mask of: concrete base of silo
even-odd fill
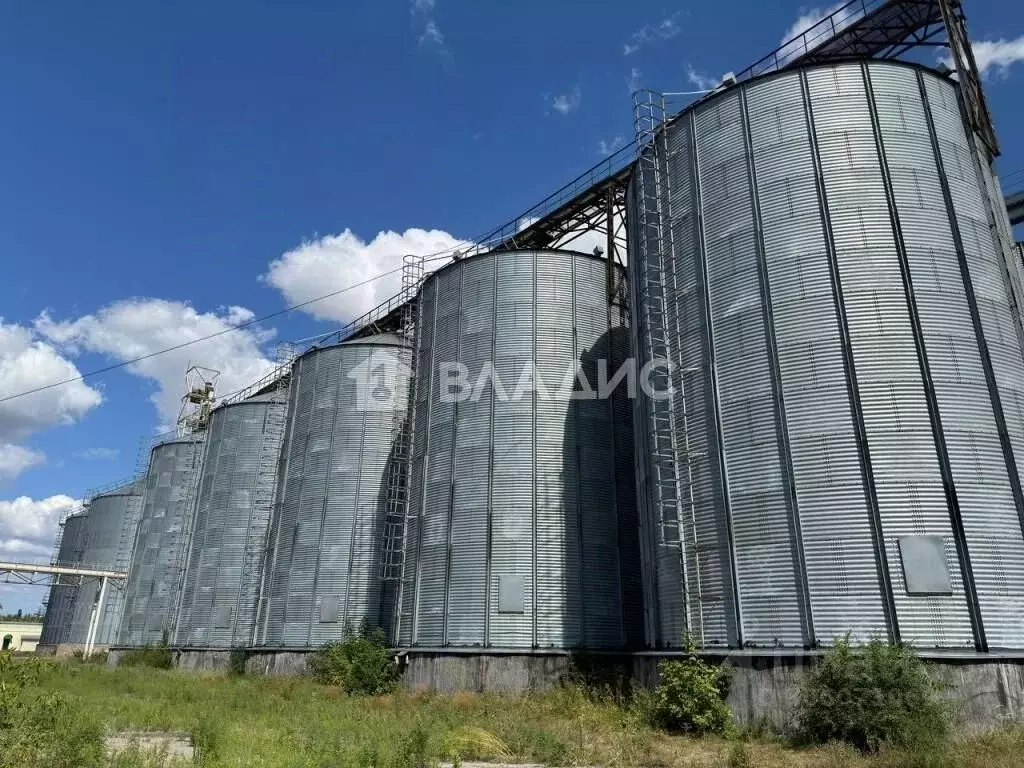
[[[684,657],[685,653],[649,652],[631,654],[513,653],[465,653],[415,651],[404,652],[404,683],[409,689],[445,693],[463,691],[514,694],[547,689],[573,678],[619,688],[630,686],[656,687],[659,662]],[[703,654],[710,663],[727,663],[734,669],[728,701],[738,725],[782,733],[792,731],[801,685],[821,651],[788,652],[748,650]],[[990,728],[1007,722],[1024,722],[1024,654],[922,654],[934,676],[944,685],[960,726],[969,729]]]
[[[184,648],[172,648],[173,663],[176,668],[189,671],[212,672],[226,672],[232,668],[234,654],[243,654],[246,674],[259,675],[274,677],[289,677],[302,676],[308,673],[307,660],[312,649],[262,649]],[[117,666],[123,656],[134,649],[127,647],[116,647],[109,650],[107,664],[111,667]]]
[[[83,654],[87,645],[83,643],[61,643],[54,645],[37,645],[35,649],[36,655],[43,656],[49,656],[59,658],[66,658]],[[93,645],[93,654],[101,654],[108,651],[108,645]]]
[[[921,653],[934,677],[943,685],[946,695],[952,703],[958,725],[969,730],[986,729],[1007,723],[1024,721],[1024,653],[932,653]],[[739,725],[783,733],[790,732],[794,725],[801,686],[821,651],[777,651],[747,650],[704,654],[707,660],[714,663],[727,663],[734,669],[728,701]],[[659,662],[685,655],[659,652],[635,654],[633,682],[646,687],[657,686]]]
[[[548,651],[527,652],[494,650],[486,653],[451,650],[429,650],[411,649],[399,651],[404,684],[409,690],[448,693],[467,691],[484,693],[515,694],[546,690],[573,679],[604,686],[622,687],[628,684],[633,675],[633,659],[629,653],[580,653]]]
[[[402,669],[402,679],[405,689],[448,694],[462,691],[511,695],[547,690],[571,680],[622,690],[631,686],[656,687],[659,662],[685,657],[682,652],[652,651],[637,653],[578,653],[574,652],[495,650],[484,653],[469,649],[402,649],[395,652]],[[1011,722],[1024,722],[1024,653],[931,653],[921,653],[955,707],[959,726],[969,729],[989,728]],[[734,670],[728,701],[738,725],[784,733],[792,729],[801,686],[821,651],[777,651],[752,649],[737,651],[710,651],[702,654],[708,662],[729,664]],[[233,654],[243,653],[246,674],[283,677],[308,675],[308,658],[313,649],[253,649],[237,650],[188,648],[174,650],[174,666],[187,671],[225,672],[233,666]],[[114,667],[129,648],[112,648],[107,663]]]

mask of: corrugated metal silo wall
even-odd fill
[[[136,535],[140,512],[142,487],[133,484],[96,497],[89,501],[83,553],[80,562],[81,567],[103,570],[127,570]],[[101,585],[99,580],[90,579],[83,582],[78,592],[69,643],[86,643],[94,605],[97,601]],[[109,582],[104,598],[103,612],[97,627],[95,644],[105,645],[114,644],[124,602],[124,588]]]
[[[171,640],[175,608],[183,563],[183,548],[194,508],[194,485],[197,481],[202,461],[203,443],[201,434],[165,442],[154,447],[151,453],[139,523],[125,593],[125,602],[118,634],[118,644],[128,646],[152,645]]]
[[[278,485],[278,501],[270,536],[271,551],[264,580],[263,607],[260,613],[260,644],[268,646],[315,646],[342,638],[347,627],[358,631],[363,624],[388,629],[392,608],[380,574],[387,479],[395,429],[406,417],[410,350],[395,337],[386,335],[312,350],[299,358],[293,368],[290,403]],[[388,396],[375,401],[379,389]]]
[[[605,364],[609,377],[629,355],[626,308],[608,306],[605,261],[581,253],[533,251],[491,253],[460,261],[429,277],[421,291],[411,486],[412,519],[406,551],[406,574],[398,635],[400,644],[423,647],[562,648],[622,648],[642,641],[643,624],[633,476],[633,449],[630,407],[624,387],[611,399],[570,399],[576,368],[581,368],[596,393],[598,365]],[[452,364],[465,365],[472,396],[458,402],[448,402],[445,370]],[[523,385],[535,377],[551,397]]]
[[[40,645],[53,645],[70,642],[72,623],[79,592],[79,584],[70,577],[59,577],[55,584],[51,586],[40,637]],[[57,565],[77,566],[82,556],[85,543],[84,538],[87,515],[83,514],[70,515],[65,521],[58,551]]]
[[[659,588],[648,604],[659,614],[658,646],[680,646],[687,631],[706,645],[800,646],[831,642],[849,632],[856,639],[885,636],[923,647],[1024,648],[1024,508],[1017,465],[1024,459],[1024,356],[1004,259],[987,221],[983,185],[959,111],[955,84],[926,69],[892,61],[816,66],[744,83],[696,106],[668,129],[668,184],[660,190],[675,249],[661,271],[669,297],[665,321],[683,330],[669,350],[689,418],[693,496],[680,484],[680,514],[687,522],[681,548],[666,545],[647,572],[658,570]],[[633,280],[643,283],[651,239],[634,231]],[[634,220],[651,186],[650,171],[631,190]],[[677,464],[687,466],[678,421],[675,438]],[[649,419],[644,438],[649,449],[656,431]]]
[[[221,647],[252,645],[261,576],[273,503],[274,478],[280,451],[279,431],[286,404],[265,398],[242,401],[213,411],[207,434],[207,447],[199,484],[193,533],[191,537],[184,588],[176,629],[175,645]]]

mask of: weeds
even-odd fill
[[[148,667],[156,669],[171,669],[173,665],[173,653],[165,643],[154,646],[146,646],[128,651],[119,659],[118,664],[122,666],[131,667],[135,666]]]
[[[732,730],[732,716],[726,701],[731,680],[731,668],[708,664],[697,655],[696,648],[690,644],[687,658],[677,661],[662,661],[659,665],[659,683],[652,697],[647,700],[653,722],[667,730],[697,734],[721,734]]]
[[[941,688],[929,675],[924,663],[910,650],[903,646],[874,641],[857,649],[852,648],[848,639],[836,644],[813,670],[802,689],[798,712],[799,735],[805,743],[823,744],[832,741],[846,742],[865,752],[876,752],[882,747],[914,747],[919,754],[932,744],[942,745],[949,732],[949,711],[940,696]]]
[[[243,649],[233,649],[230,653],[228,671],[230,675],[237,676],[242,676],[246,674],[246,666],[248,658],[247,652]]]
[[[107,664],[108,656],[108,651],[93,651],[91,655],[86,658],[82,650],[77,650],[73,652],[72,657],[77,661],[84,663],[103,665]]]
[[[309,666],[316,681],[326,684],[340,686],[347,694],[375,695],[390,692],[398,681],[398,670],[387,647],[382,629],[371,630],[365,626],[358,634],[346,629],[345,638],[340,642],[327,644],[310,656]]]
[[[190,732],[200,752],[202,768],[325,768],[406,768],[472,760],[555,765],[599,765],[608,768],[696,768],[1016,768],[1024,751],[1024,728],[948,741],[943,749],[884,747],[871,756],[840,745],[795,750],[781,742],[670,735],[651,726],[646,712],[623,708],[607,695],[570,686],[517,698],[463,693],[451,696],[398,692],[372,697],[349,697],[340,690],[307,680],[158,671],[146,667],[104,668],[89,664],[45,663],[17,660],[0,669],[6,700],[17,709],[18,728],[0,728],[0,768],[155,768],[159,763],[153,753],[129,750],[112,759],[102,756],[103,734],[125,730]]]

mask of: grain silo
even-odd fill
[[[600,370],[609,378],[629,356],[625,306],[609,304],[607,261],[594,256],[566,251],[503,251],[457,260],[427,277],[419,293],[418,336],[408,532],[398,644],[419,648],[555,649],[628,647],[642,638],[631,424],[624,390],[614,398],[598,397]]]
[[[135,540],[141,510],[143,487],[141,482],[130,482],[96,495],[88,501],[83,550],[77,564],[83,568],[127,572]],[[125,595],[124,584],[113,583],[105,590],[102,611],[97,624],[94,644],[108,646],[115,642]],[[93,612],[101,591],[101,582],[97,579],[87,579],[78,589],[69,643],[86,643]]]
[[[391,613],[388,590],[381,578],[382,542],[386,511],[386,495],[394,437],[406,419],[410,349],[398,336],[379,335],[311,349],[299,357],[293,366],[285,441],[282,449],[277,502],[270,538],[258,632],[261,645],[273,647],[315,646],[342,638],[347,628],[387,626]]]
[[[70,638],[76,603],[79,593],[79,577],[69,576],[56,576],[50,590],[39,643],[40,646],[55,647],[60,644],[71,642]],[[63,523],[55,564],[65,566],[78,566],[82,555],[85,543],[86,513],[76,513],[68,516]]]
[[[273,508],[277,469],[284,427],[286,405],[282,394],[271,392],[221,406],[212,412],[207,431],[206,452],[199,480],[193,530],[189,540],[185,580],[175,632],[175,646],[228,647],[252,645],[262,569],[267,543],[267,534]]]
[[[875,635],[925,648],[1024,648],[1024,509],[1018,465],[1024,458],[1024,357],[1011,289],[1019,274],[991,232],[985,189],[988,167],[977,162],[959,109],[957,82],[927,68],[890,60],[798,67],[722,89],[653,131],[631,183],[631,268],[638,349],[643,358],[664,357],[674,363],[672,400],[643,400],[643,517],[653,525],[646,571],[658,586],[648,598],[659,628],[651,644],[679,647],[687,633],[705,646],[814,646],[850,634],[859,641]]]
[[[139,523],[125,590],[125,602],[118,634],[118,644],[124,646],[141,646],[170,642],[174,619],[174,612],[184,565],[184,547],[194,509],[195,489],[203,454],[203,433],[171,439],[157,444],[151,450]]]

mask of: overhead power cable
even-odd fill
[[[327,299],[332,298],[401,271],[402,266],[373,276],[335,291],[296,304],[290,305],[282,309],[221,330],[208,335],[87,372],[81,375],[54,382],[0,398],[0,404],[33,394],[87,379],[165,354],[175,351],[253,326]],[[423,256],[425,263],[447,258],[464,246],[459,246]]]

